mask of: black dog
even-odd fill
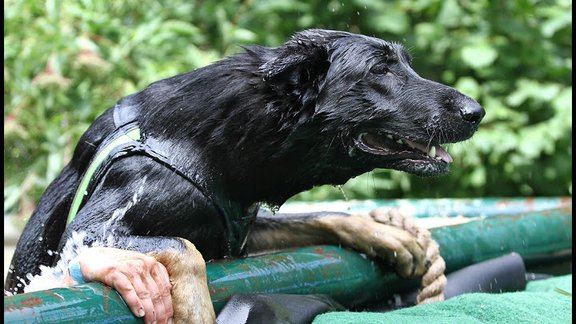
[[[278,48],[248,47],[245,52],[199,69],[154,83],[144,90],[124,98],[98,118],[80,139],[71,162],[48,188],[20,238],[5,286],[8,291],[21,292],[20,281],[26,281],[26,273],[38,274],[40,265],[53,266],[59,257],[49,251],[61,250],[74,232],[86,232],[84,243],[106,245],[139,252],[190,251],[196,248],[206,260],[267,250],[321,243],[345,244],[375,257],[390,258],[387,243],[366,229],[384,226],[371,218],[320,214],[283,217],[258,210],[259,203],[279,206],[296,193],[324,184],[342,184],[351,178],[377,168],[397,169],[421,176],[438,176],[447,172],[452,159],[439,145],[465,140],[473,136],[485,112],[477,102],[452,88],[420,77],[411,67],[411,57],[401,45],[366,36],[337,31],[309,30],[297,34]],[[415,257],[407,257],[405,261],[414,263],[403,275],[421,274],[425,266]],[[416,254],[422,254],[418,247],[409,247]]]

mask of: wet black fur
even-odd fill
[[[342,184],[351,178],[376,168],[392,168],[422,175],[444,174],[449,168],[441,163],[429,165],[419,155],[409,151],[370,153],[358,146],[358,137],[362,132],[387,133],[430,145],[464,140],[473,135],[484,112],[476,102],[451,88],[419,77],[410,67],[410,57],[401,45],[369,37],[336,31],[308,30],[298,34],[278,48],[249,47],[243,52],[202,68],[153,83],[142,91],[121,100],[119,104],[136,106],[138,121],[144,137],[162,151],[174,165],[183,166],[208,191],[207,196],[170,169],[145,156],[135,155],[117,160],[98,184],[72,224],[66,227],[66,218],[75,190],[97,147],[115,129],[111,108],[98,118],[79,141],[72,160],[47,189],[25,229],[17,246],[5,288],[14,290],[19,278],[28,273],[37,274],[39,265],[53,265],[59,258],[46,252],[61,249],[73,231],[87,231],[87,243],[105,240],[110,234],[115,237],[115,247],[147,251],[181,246],[174,237],[183,237],[195,244],[207,260],[244,252],[229,250],[221,211],[236,219],[244,217],[255,203],[264,202],[278,206],[297,193],[322,184]],[[132,204],[121,218],[110,222],[114,211],[127,205]]]

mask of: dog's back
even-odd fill
[[[7,276],[5,284],[5,288],[16,287],[21,291],[25,279],[28,274],[34,275],[38,273],[40,265],[51,266],[59,256],[59,245],[66,226],[66,219],[72,198],[76,192],[81,176],[85,171],[97,148],[105,137],[114,130],[112,119],[112,111],[110,110],[101,115],[82,136],[75,150],[72,160],[52,182],[46,189],[33,213],[27,223],[18,241]]]
[[[213,161],[212,166],[222,162],[221,167],[242,170],[244,163],[255,163],[239,157],[224,157],[225,152],[235,154],[222,139],[240,138],[242,133],[255,132],[265,138],[264,127],[263,118],[255,122],[260,114],[251,112],[246,108],[261,105],[262,96],[250,95],[257,92],[246,90],[252,86],[246,78],[259,64],[253,55],[242,54],[193,71],[155,82],[142,91],[124,98],[103,113],[80,138],[71,161],[47,188],[26,225],[16,247],[5,284],[8,292],[21,292],[30,275],[37,275],[40,271],[39,265],[52,266],[61,258],[59,253],[66,241],[67,222],[70,209],[81,182],[102,144],[116,132],[123,121],[118,119],[126,118],[137,123],[143,134],[149,138],[147,143],[163,161],[179,169],[198,169],[191,172],[187,177],[197,177],[193,174],[213,174],[218,172],[205,169],[208,160]],[[162,205],[177,204],[180,196],[160,191],[156,196],[157,202],[146,213],[150,219],[162,217]],[[199,246],[212,245],[216,247],[205,249],[206,255],[223,255],[222,248],[215,248],[220,244],[207,244],[203,238]],[[138,164],[124,169],[126,177],[137,177]],[[105,220],[110,214],[94,215],[89,217]],[[211,212],[205,212],[196,219],[212,217]],[[222,231],[220,224],[212,224],[213,231]],[[206,234],[199,237],[206,236],[218,241],[226,240]],[[201,203],[196,203],[195,209],[202,213]],[[87,243],[102,239],[94,236]],[[234,166],[223,161],[236,160]],[[218,191],[214,188],[206,188],[202,191]],[[250,130],[244,127],[248,124],[255,125]],[[266,128],[265,132],[274,132],[274,128]],[[178,186],[166,185],[173,190]],[[209,151],[203,147],[213,147]],[[263,143],[260,147],[269,146]],[[202,181],[198,177],[195,182]],[[192,205],[194,200],[189,197]],[[205,224],[199,228],[209,226]]]

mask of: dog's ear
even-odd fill
[[[311,81],[322,79],[328,69],[330,63],[329,58],[332,45],[335,40],[348,35],[347,33],[327,30],[310,29],[296,34],[288,41],[283,45],[277,48],[273,49],[273,54],[260,68],[264,81],[277,86],[282,84],[293,87],[305,86],[309,86]]]

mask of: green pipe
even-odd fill
[[[447,264],[446,272],[451,272],[473,264],[513,252],[517,252],[526,260],[572,248],[572,205],[564,207],[541,211],[506,215],[498,217],[483,217],[471,222],[457,225],[441,227],[431,230],[432,236],[440,246],[440,251]]]
[[[211,263],[207,265],[209,284],[212,300],[217,311],[221,308],[229,297],[235,294],[251,292],[284,293],[324,293],[332,296],[343,305],[351,306],[369,301],[374,301],[414,287],[414,281],[400,280],[392,272],[383,271],[372,262],[363,258],[358,254],[338,247],[322,246],[304,248],[253,258],[231,260],[220,263]],[[526,258],[549,254],[572,248],[572,207],[563,207],[544,211],[494,217],[482,217],[463,224],[436,228],[431,230],[433,238],[438,242],[441,254],[447,263],[447,272],[451,272],[472,264],[510,253],[516,252]]]
[[[322,293],[330,295],[343,304],[349,306],[378,300],[417,286],[417,280],[400,280],[393,273],[385,271],[355,252],[333,246],[314,246],[260,256],[207,263],[209,287],[216,312],[222,308],[228,298],[235,294],[257,292],[300,293]],[[447,273],[471,264],[515,251],[526,258],[557,252],[572,248],[572,215],[571,204],[563,201],[560,208],[547,209],[522,213],[476,217],[467,223],[432,229],[432,235],[440,245],[441,253],[447,262]],[[69,288],[61,288],[4,297],[4,320],[10,323],[34,322],[39,323],[72,323],[80,320],[84,323],[123,322],[139,322],[124,304],[116,291],[96,282]]]
[[[501,198],[491,197],[489,198],[441,198],[419,199],[368,200],[333,201],[308,203],[304,202],[294,202],[283,205],[279,212],[286,211],[334,211],[354,213],[366,213],[374,209],[382,207],[398,207],[405,211],[413,217],[419,218],[436,217],[452,217],[459,216],[475,218],[517,214],[528,212],[544,211],[549,209],[572,206],[572,197],[533,197],[529,198],[521,197]]]
[[[117,291],[99,283],[94,282],[67,288],[59,288],[4,297],[4,323],[11,323],[127,323],[143,323],[143,321],[134,317]]]
[[[230,297],[236,294],[255,292],[274,293],[315,294],[326,294],[331,296],[336,300],[349,307],[380,299],[395,291],[392,286],[398,286],[397,277],[394,273],[384,271],[376,264],[353,251],[335,246],[321,245],[295,249],[258,257],[207,264],[209,287],[214,308],[218,312]]]

